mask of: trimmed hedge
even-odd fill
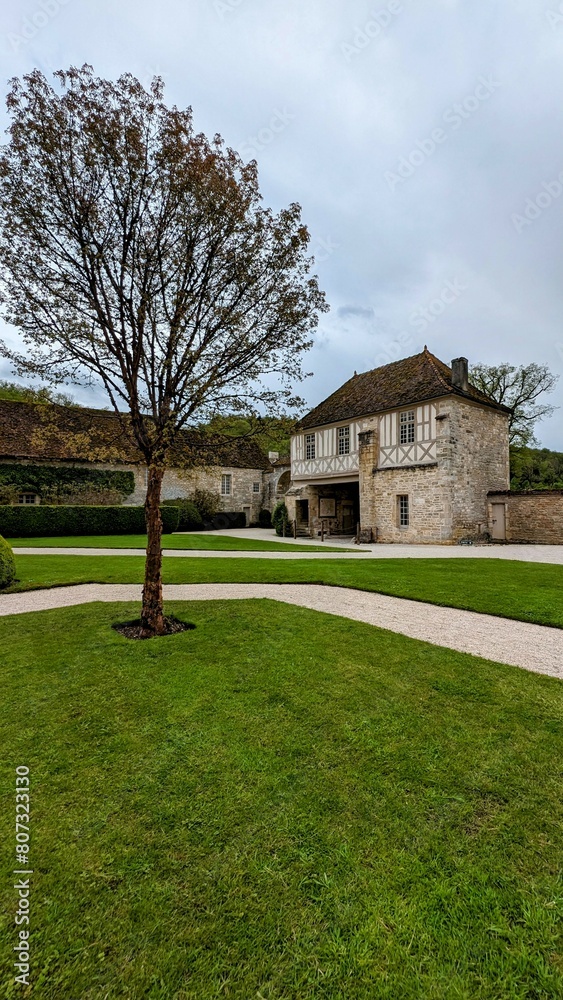
[[[174,506],[178,508],[179,512],[179,521],[177,530],[182,531],[186,531],[203,530],[204,526],[203,519],[200,512],[191,500],[184,498],[179,498],[172,500],[164,500],[163,505],[167,507]]]
[[[258,523],[260,528],[272,528],[272,519],[270,511],[266,509],[262,509],[259,513],[259,518]]]
[[[15,579],[16,571],[15,562],[12,550],[10,546],[2,536],[0,536],[0,589],[6,587]]]
[[[16,505],[12,506],[0,506],[0,533],[9,537],[68,536],[77,535],[140,534],[146,533],[144,507],[135,506]],[[161,508],[164,534],[178,530],[179,512],[177,507],[165,506]]]

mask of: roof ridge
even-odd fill
[[[426,345],[423,352],[422,352],[426,359],[430,364],[433,370],[438,377],[441,383],[451,392],[454,387],[451,382],[448,382],[444,377],[438,366],[435,362],[439,360],[429,351]]]

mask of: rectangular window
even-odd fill
[[[232,492],[232,474],[223,474],[221,480],[221,496],[230,496]]]
[[[415,410],[408,410],[410,411],[405,411],[400,414],[400,431],[399,440],[401,445],[406,444],[414,443],[415,439]]]
[[[306,460],[315,459],[316,455],[316,434],[305,434]]]
[[[260,482],[254,482],[253,485],[253,493],[259,493],[260,491]]]
[[[346,455],[350,453],[350,426],[338,427],[338,455]]]
[[[36,504],[37,500],[37,495],[32,493],[23,493],[18,496],[18,504]]]
[[[398,519],[398,523],[401,528],[409,527],[410,522],[409,503],[409,495],[400,495],[397,497]]]

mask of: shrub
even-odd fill
[[[16,573],[15,562],[12,550],[10,546],[2,536],[0,536],[0,589],[9,585],[15,578]]]
[[[259,513],[259,519],[258,523],[260,528],[272,528],[272,517],[270,511],[266,509],[262,509]]]
[[[206,490],[196,489],[190,498],[191,501],[199,513],[203,521],[212,519],[221,509],[221,499],[220,495]]]
[[[213,530],[241,528],[246,527],[246,515],[242,512],[220,512],[210,519],[204,522],[204,527],[209,530]]]
[[[179,521],[177,530],[182,531],[187,531],[202,530],[204,526],[203,519],[199,511],[191,500],[186,498],[179,498],[171,500],[164,500],[162,505],[178,507],[179,513]]]
[[[280,536],[289,533],[287,527],[289,520],[287,508],[284,502],[280,501],[276,506],[272,515],[272,524],[276,531],[276,534]]]
[[[144,508],[136,506],[77,506],[17,505],[15,506],[0,506],[0,532],[9,537],[60,536],[118,534],[144,534],[146,530]],[[179,509],[174,506],[161,507],[164,533],[170,533],[178,529]]]

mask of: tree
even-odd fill
[[[75,406],[79,405],[74,401],[72,397],[64,393],[56,392],[48,386],[35,387],[23,385],[5,380],[0,380],[0,399],[28,402],[57,404],[61,406]]]
[[[507,364],[496,366],[478,364],[471,366],[469,377],[472,384],[497,402],[509,407],[511,411],[509,422],[510,444],[518,446],[538,444],[534,434],[535,424],[540,420],[552,415],[558,407],[547,404],[538,405],[536,401],[542,395],[553,391],[560,376],[551,373],[546,365],[532,364],[517,367]]]
[[[292,386],[304,377],[300,360],[326,303],[307,255],[309,236],[296,203],[276,214],[262,206],[255,161],[247,164],[216,135],[212,141],[193,130],[192,111],[164,105],[162,80],[155,77],[148,92],[130,73],[113,82],[95,77],[90,66],[56,72],[53,88],[38,70],[12,83],[7,102],[11,120],[8,143],[0,152],[0,276],[4,316],[22,333],[27,354],[1,347],[17,374],[28,373],[52,382],[101,382],[127,434],[144,457],[149,472],[146,500],[147,549],[140,632],[147,637],[167,631],[162,602],[160,494],[164,471],[181,429],[216,412],[249,412],[266,407],[296,407]]]

